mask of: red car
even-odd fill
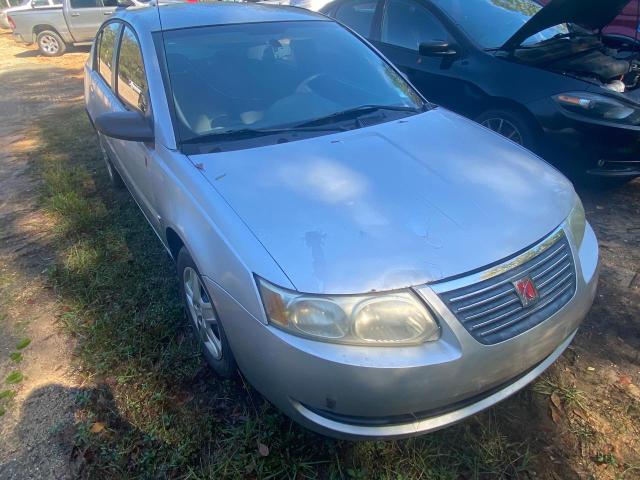
[[[619,35],[640,40],[640,34],[638,31],[638,27],[640,23],[640,0],[630,0],[620,15],[604,29],[604,32],[608,34]],[[552,0],[538,0],[536,1],[542,5],[546,5]]]
[[[606,33],[611,34],[621,35],[637,39],[640,38],[640,34],[638,32],[638,28],[640,20],[639,15],[640,0],[633,0],[625,7],[623,11],[605,30]]]

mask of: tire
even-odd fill
[[[104,146],[104,141],[100,135],[98,135],[98,141],[102,157],[105,163],[109,180],[109,182],[113,188],[120,189],[124,189],[125,185],[118,171],[117,171],[109,157],[107,152]]]
[[[48,57],[62,56],[65,53],[67,46],[59,35],[54,31],[48,29],[37,34],[36,41],[41,54]]]
[[[515,111],[508,109],[492,109],[484,112],[476,118],[476,122],[528,149],[535,151],[538,145],[537,136],[535,129],[523,115]]]
[[[184,246],[182,247],[177,258],[177,266],[181,295],[185,305],[186,315],[193,326],[207,362],[220,377],[227,378],[233,377],[238,369],[225,332],[210,295],[206,288],[201,276],[191,256]]]

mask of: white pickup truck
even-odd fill
[[[87,45],[93,42],[95,35],[101,24],[119,8],[136,5],[141,6],[147,3],[140,0],[126,0],[125,2],[116,0],[63,0],[63,8],[45,8],[17,11],[9,14],[8,21],[13,31],[14,38],[18,41],[29,44],[36,43],[43,56],[58,56],[63,54],[69,46]]]

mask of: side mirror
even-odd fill
[[[429,56],[433,57],[438,56],[452,56],[457,55],[458,52],[455,46],[450,44],[446,41],[434,40],[435,41],[424,42],[419,45],[419,54],[422,56]]]
[[[154,140],[154,133],[147,120],[139,112],[131,111],[115,112],[103,114],[99,116],[95,119],[95,126],[98,131],[108,137],[124,140],[138,142],[150,142]]]

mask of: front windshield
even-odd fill
[[[442,9],[476,42],[483,47],[488,49],[501,47],[526,23],[538,12],[543,8],[540,4],[532,0],[432,0]],[[565,35],[569,33],[569,25],[561,24],[542,31],[524,40],[523,45],[532,45],[552,38],[558,35]]]
[[[363,106],[380,105],[419,110],[424,102],[399,74],[355,36],[334,22],[321,21],[251,23],[184,29],[165,32],[164,39],[168,70],[181,140],[190,142],[200,137],[212,138],[216,135],[242,131],[285,128],[310,122]]]

